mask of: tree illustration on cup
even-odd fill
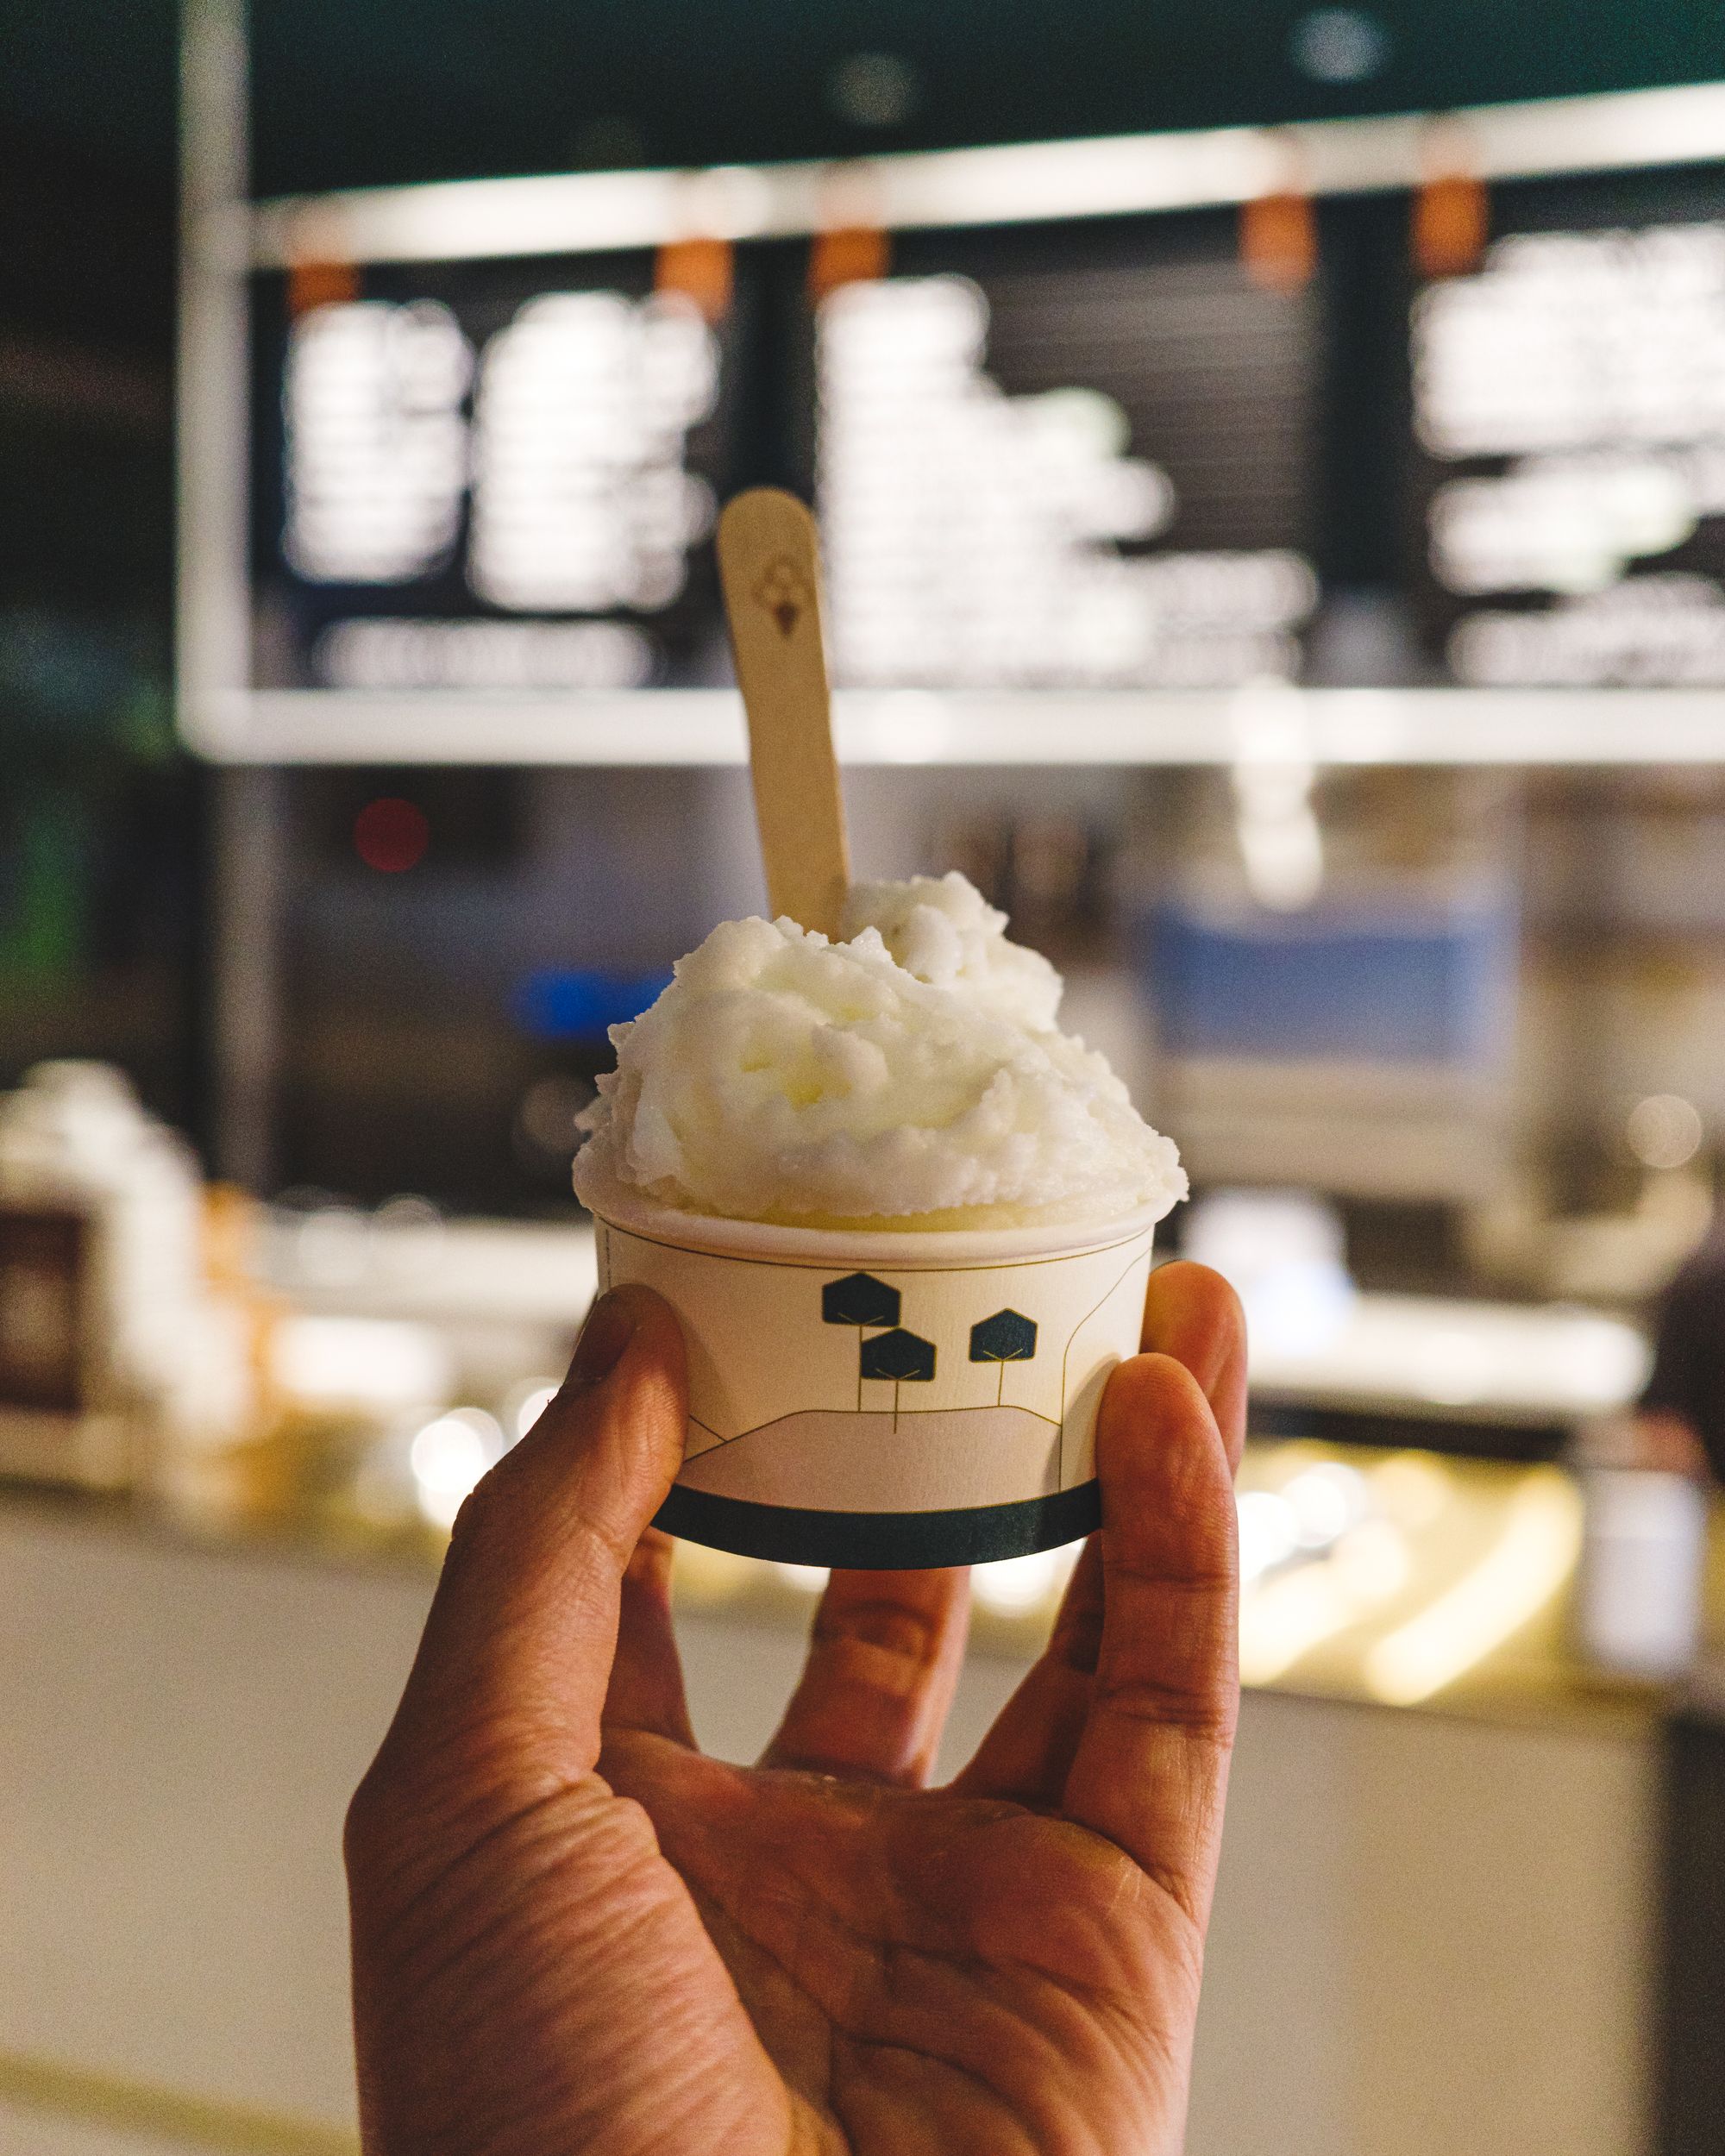
[[[822,1319],[825,1324],[855,1326],[858,1336],[857,1412],[862,1413],[864,1381],[894,1383],[894,1426],[896,1430],[900,1407],[900,1388],[905,1382],[931,1382],[935,1374],[937,1351],[933,1343],[900,1326],[901,1300],[900,1291],[872,1275],[858,1272],[825,1284],[822,1293]],[[1007,1307],[971,1326],[969,1333],[969,1361],[1000,1365],[996,1405],[1003,1401],[1005,1364],[1035,1358],[1038,1326],[1021,1313]]]
[[[996,1313],[972,1326],[969,1336],[969,1360],[974,1363],[994,1363],[1000,1366],[997,1385],[997,1407],[1003,1400],[1005,1364],[1035,1358],[1038,1332],[1036,1322],[1009,1308]]]
[[[858,1336],[859,1370],[857,1387],[857,1413],[862,1411],[862,1384],[865,1371],[862,1366],[863,1334],[866,1330],[897,1327],[900,1320],[901,1304],[900,1291],[871,1275],[859,1272],[825,1284],[822,1293],[822,1315],[824,1323],[856,1327]]]
[[[932,1381],[935,1374],[936,1350],[932,1343],[901,1327],[870,1338],[862,1343],[859,1357],[859,1400],[861,1379],[891,1382],[894,1386],[893,1428],[896,1431],[900,1409],[900,1388],[903,1382],[925,1382]]]

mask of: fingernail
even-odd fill
[[[1208,1349],[1211,1344],[1202,1327],[1192,1325],[1191,1269],[1175,1261],[1152,1273],[1145,1302],[1143,1349],[1146,1351],[1168,1352],[1184,1361],[1180,1347]]]
[[[636,1330],[636,1319],[626,1300],[613,1289],[599,1298],[591,1309],[577,1344],[566,1383],[572,1388],[586,1388],[598,1384],[608,1375],[623,1356]]]

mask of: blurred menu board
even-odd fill
[[[1413,413],[1421,464],[1421,506],[1430,575],[1428,620],[1453,677],[1472,686],[1707,685],[1725,682],[1725,220],[1514,233],[1496,241],[1477,273],[1432,284],[1417,295],[1412,313]]]
[[[1170,253],[1166,225],[1070,237],[1041,232],[906,245],[894,275],[841,286],[821,301],[815,319],[817,497],[826,557],[835,672],[841,681],[880,686],[1214,687],[1298,674],[1302,630],[1318,599],[1311,548],[1320,343],[1314,293],[1266,291],[1249,282],[1233,259],[1232,229],[1211,253]]]
[[[708,539],[727,473],[733,362],[731,333],[680,294],[653,291],[649,256],[373,269],[361,289],[292,309],[285,279],[260,291],[254,417],[253,677],[257,686],[348,690],[618,688],[711,679],[723,639]]]

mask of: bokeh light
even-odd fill
[[[1350,84],[1366,80],[1382,72],[1389,55],[1390,40],[1385,26],[1371,15],[1352,8],[1324,8],[1307,14],[1295,24],[1290,38],[1289,53],[1295,67],[1312,79],[1333,84]]]
[[[430,825],[424,814],[414,803],[398,797],[380,797],[365,805],[355,819],[352,834],[356,852],[366,866],[381,874],[399,874],[413,868],[423,858],[430,841]]]
[[[1660,1093],[1643,1099],[1629,1112],[1624,1131],[1632,1153],[1646,1166],[1657,1170],[1672,1170],[1685,1165],[1701,1148],[1705,1129],[1697,1109],[1690,1100],[1676,1094]]]

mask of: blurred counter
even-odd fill
[[[1265,1403],[1336,1407],[1484,1423],[1557,1425],[1620,1409],[1636,1395],[1647,1372],[1647,1343],[1635,1326],[1587,1309],[1364,1293],[1338,1322],[1312,1328],[1312,1345],[1287,1338],[1252,1342],[1253,1393]],[[387,1220],[332,1209],[304,1216],[275,1215],[262,1242],[261,1279],[302,1309],[420,1319],[457,1329],[503,1325],[561,1338],[570,1333],[597,1287],[591,1229],[487,1221]]]
[[[1615,1714],[1653,1695],[1643,1680],[1689,1658],[1682,1613],[1654,1642],[1612,1625],[1624,1596],[1602,1569],[1627,1561],[1678,1595],[1707,1549],[1702,1636],[1725,1642],[1725,1525],[1662,1478],[1634,1478],[1628,1498],[1665,1491],[1625,1528],[1620,1476],[1578,1480],[1551,1462],[1464,1457],[1456,1444],[1500,1451],[1534,1431],[1554,1441],[1628,1405],[1644,1380],[1647,1346],[1632,1325],[1592,1311],[1361,1294],[1320,1327],[1263,1329],[1252,1347],[1253,1438],[1240,1476],[1243,1676],[1249,1685],[1314,1696],[1489,1714]],[[560,1374],[597,1282],[592,1231],[579,1225],[448,1220],[406,1200],[374,1216],[333,1206],[267,1216],[254,1244],[252,1272],[274,1312],[268,1426],[236,1444],[169,1452],[146,1464],[132,1500],[109,1500],[96,1517],[112,1531],[429,1572],[465,1489],[530,1425]],[[820,1574],[681,1546],[677,1591],[689,1610],[799,1624]],[[1071,1556],[1055,1551],[978,1570],[978,1639],[1011,1655],[1031,1651],[1057,1601]],[[50,1500],[3,1483],[21,1526]],[[1376,1445],[1326,1441],[1358,1429],[1416,1440]]]
[[[399,1200],[374,1216],[336,1207],[267,1215],[257,1267],[262,1282],[306,1310],[362,1310],[375,1316],[417,1319],[445,1324],[533,1326],[559,1336],[574,1332],[597,1288],[593,1232],[588,1226],[443,1218],[430,1207]]]
[[[1240,1480],[1243,1563],[1242,1669],[1248,1684],[1337,1698],[1492,1713],[1617,1712],[1636,1694],[1609,1638],[1583,1654],[1576,1604],[1584,1539],[1581,1487],[1555,1466],[1454,1457],[1456,1441],[1501,1451],[1534,1432],[1562,1436],[1629,1404],[1646,1377],[1645,1337],[1622,1319],[1586,1310],[1364,1294],[1307,1344],[1260,1336],[1252,1347],[1254,1426],[1428,1432],[1448,1453],[1301,1438],[1251,1445]],[[559,1370],[596,1282],[591,1231],[578,1227],[373,1218],[330,1211],[273,1219],[260,1246],[267,1289],[315,1319],[424,1325],[446,1345],[456,1413],[489,1416],[508,1443]],[[440,1545],[439,1495],[401,1485],[392,1520],[376,1477],[329,1444],[306,1451],[298,1477],[267,1476],[265,1494],[184,1489],[170,1514],[184,1531],[267,1536],[372,1557],[432,1562]],[[818,1576],[683,1545],[678,1589],[689,1608],[797,1621]],[[1058,1552],[982,1570],[976,1583],[978,1636],[1012,1653],[1026,1651],[1046,1623],[1070,1562]],[[1716,1633],[1725,1638],[1725,1570],[1710,1570]],[[432,1520],[403,1516],[414,1495]]]
[[[1628,1526],[1630,1569],[1615,1588],[1605,1568],[1621,1560],[1625,1530],[1609,1514],[1623,1477],[1605,1477],[1589,1518],[1588,1482],[1557,1468],[1294,1440],[1249,1442],[1239,1481],[1242,1568],[1241,1672],[1248,1689],[1504,1721],[1650,1719],[1661,1710],[1668,1668],[1689,1658],[1683,1611],[1674,1619],[1676,1645],[1646,1647],[1647,1574],[1656,1569],[1682,1597],[1685,1564],[1699,1569],[1697,1650],[1725,1650],[1725,1500],[1697,1502],[1697,1550],[1690,1548],[1681,1517],[1671,1550],[1638,1517]],[[278,1482],[255,1502],[237,1503],[225,1477],[207,1507],[185,1489],[172,1504],[0,1485],[0,1513],[15,1535],[66,1526],[170,1551],[205,1550],[280,1561],[304,1582],[328,1567],[429,1580],[441,1561],[445,1530],[425,1520],[379,1523],[354,1507],[352,1482],[310,1464],[296,1489]],[[825,1575],[817,1569],[765,1563],[681,1543],[674,1577],[679,1609],[696,1617],[802,1630]],[[974,1636],[980,1651],[1019,1658],[1036,1652],[1074,1559],[1070,1549],[975,1569]],[[1633,1491],[1666,1478],[1629,1477]]]
[[[1636,1396],[1648,1373],[1648,1349],[1640,1330],[1618,1319],[1582,1309],[1369,1293],[1359,1295],[1343,1322],[1312,1345],[1255,1341],[1251,1352],[1253,1395],[1260,1404],[1326,1408],[1482,1426],[1559,1427],[1621,1410]]]

